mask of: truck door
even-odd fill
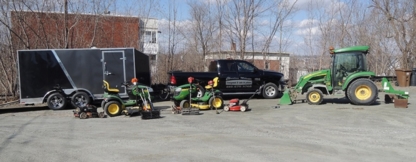
[[[240,92],[241,90],[241,88],[237,85],[239,78],[237,69],[233,60],[228,60],[226,61],[221,61],[220,64],[220,73],[219,77],[220,81],[219,85],[223,92]]]
[[[257,68],[253,65],[247,62],[241,61],[236,61],[236,65],[238,72],[240,84],[242,91],[247,92],[253,92],[259,88],[261,84],[261,81],[260,74],[258,74],[258,72]]]
[[[107,81],[109,84],[111,88],[115,88],[119,89],[121,94],[125,94],[126,93],[125,88],[121,88],[121,84],[126,81],[125,64],[125,58],[124,51],[103,51],[102,53],[103,73],[103,79]]]

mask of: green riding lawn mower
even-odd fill
[[[218,86],[219,79],[220,78],[216,77],[212,80],[208,81],[208,84],[204,87],[200,85],[200,81],[193,78],[189,76],[188,81],[189,84],[185,84],[180,86],[175,89],[175,94],[171,97],[174,102],[174,106],[172,106],[172,110],[174,114],[191,115],[195,115],[199,114],[199,110],[210,110],[215,109],[218,114],[218,109],[223,108],[224,101],[223,100],[221,91],[214,88]]]
[[[280,105],[292,104],[297,101],[297,95],[306,93],[306,102],[312,105],[317,105],[321,104],[325,95],[336,95],[340,94],[345,96],[352,104],[359,105],[370,105],[375,103],[378,97],[378,88],[373,80],[376,76],[374,72],[367,71],[366,56],[369,50],[369,46],[354,46],[338,49],[330,48],[330,55],[332,59],[332,64],[330,69],[316,71],[301,77],[295,87],[288,88],[284,93],[280,101]],[[382,78],[382,91],[386,92],[385,102],[394,101],[396,107],[407,107],[407,101],[410,93],[404,91],[394,90],[390,83],[386,78]]]
[[[105,91],[104,95],[104,99],[101,104],[106,114],[111,117],[117,116],[122,114],[127,115],[140,114],[142,119],[160,118],[160,111],[155,109],[152,102],[148,87],[144,85],[123,83],[123,86],[127,88],[127,94],[129,98],[128,100],[123,100],[119,95],[119,90],[115,88],[110,88],[109,83],[104,80],[103,83],[103,87]]]

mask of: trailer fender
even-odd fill
[[[49,91],[43,96],[42,103],[45,103],[50,94],[57,92],[61,93],[63,95],[68,99],[68,95],[64,93],[60,92],[57,90],[51,90]]]
[[[92,100],[90,101],[93,101],[97,99],[88,89],[80,88],[78,88],[78,89],[72,92],[71,92],[69,96],[71,96],[78,92],[83,92],[87,93]]]

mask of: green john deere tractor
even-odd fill
[[[369,50],[369,46],[353,46],[339,49],[330,48],[330,52],[332,59],[332,63],[330,69],[327,69],[313,72],[304,76],[300,77],[299,81],[294,88],[287,89],[280,100],[280,105],[291,104],[296,100],[298,93],[302,94],[306,93],[306,100],[309,104],[318,105],[322,102],[325,95],[345,94],[345,96],[352,104],[361,105],[371,105],[378,99],[378,89],[376,85],[372,80],[376,73],[367,70],[366,61],[366,56]],[[385,87],[386,92],[393,93],[400,98],[408,99],[408,92],[396,91],[391,88],[388,91]],[[383,78],[384,87],[391,86],[389,82],[385,83]]]

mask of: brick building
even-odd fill
[[[12,32],[13,31],[12,37],[13,43],[17,49],[26,49],[55,48],[89,48],[93,46],[101,48],[113,47],[134,47],[139,50],[139,35],[140,25],[138,17],[121,16],[105,14],[98,15],[86,14],[69,14],[50,12],[18,11],[11,11]],[[65,33],[65,23],[68,29]]]

